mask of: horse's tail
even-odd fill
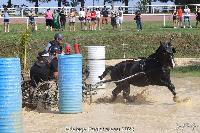
[[[108,73],[109,72],[113,69],[113,66],[108,66],[105,70],[101,76],[99,76],[100,80],[102,80]]]

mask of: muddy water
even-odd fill
[[[117,100],[113,103],[110,103],[111,92],[115,86],[114,84],[107,84],[106,89],[100,90],[96,93],[98,94],[93,97],[93,103],[90,105],[86,103],[83,104],[83,112],[78,114],[60,114],[56,111],[39,113],[35,111],[28,112],[24,110],[24,129],[25,133],[37,132],[40,133],[71,133],[84,132],[90,133],[94,132],[107,133],[133,133],[131,132],[140,133],[200,133],[200,78],[188,77],[184,78],[172,78],[172,81],[176,87],[180,102],[176,104],[173,100],[171,92],[165,87],[153,86],[142,88],[135,87],[131,86],[131,95],[136,101],[128,104],[122,97],[120,93]]]

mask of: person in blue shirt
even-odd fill
[[[140,11],[137,11],[135,14],[135,18],[134,19],[136,22],[137,27],[137,31],[138,31],[142,30],[142,26],[141,15]]]
[[[8,9],[6,8],[5,7],[2,15],[3,18],[4,16],[4,32],[9,32],[9,18]]]

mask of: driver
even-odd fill
[[[42,52],[38,53],[37,61],[34,63],[30,70],[30,73],[31,83],[33,87],[36,87],[38,83],[44,81],[48,81],[50,78],[50,68],[48,60],[48,54],[45,53],[45,52]]]

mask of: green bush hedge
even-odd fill
[[[130,58],[145,57],[149,55],[155,51],[158,47],[161,41],[168,41],[172,35],[175,38],[172,42],[173,46],[175,47],[177,52],[174,57],[200,57],[200,30],[195,28],[191,29],[174,29],[162,28],[160,23],[152,23],[154,22],[148,24],[146,23],[142,32],[137,32],[135,28],[135,24],[131,23],[124,23],[122,31],[117,30],[113,31],[110,25],[106,26],[103,30],[99,31],[100,30],[94,31],[81,31],[79,26],[77,23],[77,31],[75,32],[64,31],[63,33],[65,37],[65,42],[70,43],[72,47],[75,42],[81,44],[81,51],[85,59],[87,56],[87,49],[83,46],[94,45],[102,45],[106,46],[106,58],[108,59],[119,58],[123,58],[123,53],[126,52],[126,58]],[[9,33],[0,32],[0,57],[13,57],[19,56],[19,52],[20,38],[23,32],[25,31],[26,25],[22,25],[18,24],[19,25],[11,25]],[[30,44],[29,57],[28,55],[29,61],[30,65],[36,58],[37,52],[43,50],[48,41],[52,40],[54,35],[56,32],[44,31],[44,25],[39,25],[38,27],[39,31],[35,32],[30,32]],[[127,44],[123,50],[122,43]],[[0,29],[2,32],[2,26]]]

